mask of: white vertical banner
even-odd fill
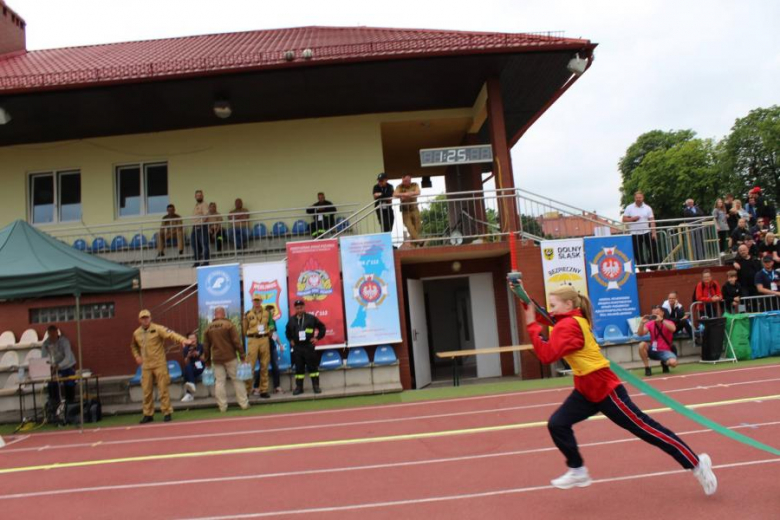
[[[587,278],[585,268],[584,243],[582,238],[574,238],[576,239],[547,240],[540,243],[541,248],[545,287],[545,292],[548,296],[550,291],[562,285],[572,285],[580,294],[588,295]]]
[[[272,317],[275,321],[279,340],[285,347],[283,352],[277,351],[280,367],[289,367],[291,362],[290,348],[285,333],[286,326],[289,319],[289,306],[287,296],[287,267],[285,261],[243,264],[244,310],[248,312],[252,307],[252,297],[256,294],[260,294],[263,299],[263,306],[272,305],[274,309]]]

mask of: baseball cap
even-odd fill
[[[254,301],[258,300],[262,301],[263,300],[262,296],[258,293],[254,293],[256,294],[253,294],[252,299]]]
[[[378,173],[377,180],[386,180],[387,178],[387,174],[384,172]]]
[[[140,311],[138,317],[141,318],[147,317],[151,317],[151,314],[149,310],[145,309]]]
[[[305,302],[303,300],[297,299],[299,300],[295,300],[294,305],[295,306],[301,306],[305,305]]]
[[[757,186],[753,188],[749,191],[749,194],[752,194],[761,192],[761,188]]]
[[[762,262],[765,263],[769,263],[773,262],[773,258],[770,256],[765,256],[762,258]]]

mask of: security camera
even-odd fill
[[[572,73],[578,76],[584,73],[587,67],[588,61],[587,57],[584,59],[579,57],[579,54],[577,54],[567,63],[567,69]]]
[[[10,113],[7,112],[4,108],[0,107],[0,125],[3,125],[8,123],[12,120]]]

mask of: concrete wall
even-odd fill
[[[118,222],[114,187],[116,166],[141,162],[167,161],[169,198],[182,216],[192,215],[194,189],[202,189],[207,202],[216,202],[220,212],[229,212],[236,197],[242,197],[250,211],[302,207],[315,203],[317,191],[323,191],[334,204],[358,203],[365,204],[372,200],[371,189],[379,172],[384,170],[380,125],[384,122],[433,117],[442,118],[462,116],[463,110],[383,114],[248,124],[39,144],[0,147],[0,182],[4,188],[0,193],[0,227],[17,218],[27,219],[29,202],[28,174],[56,170],[79,169],[81,173],[83,223],[89,225]],[[159,219],[159,215],[137,218],[122,218],[120,222]],[[75,227],[79,223],[64,223],[59,227]]]

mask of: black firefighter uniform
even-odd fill
[[[143,394],[143,416],[154,416],[154,383],[158,386],[161,412],[165,415],[170,415],[173,411],[168,390],[170,379],[167,367],[165,348],[165,341],[171,339],[179,343],[186,342],[186,338],[156,323],[150,323],[147,330],[141,326],[134,331],[131,349],[133,356],[143,358],[141,383]]]
[[[269,338],[272,331],[269,330],[270,313],[264,309],[257,311],[252,309],[245,313],[242,322],[243,331],[248,340],[248,349],[246,358],[246,362],[254,369],[258,356],[260,360],[260,378],[259,389],[261,393],[267,393],[269,388],[269,381],[268,370],[271,359],[270,344]],[[246,381],[247,391],[250,391],[253,383],[252,379]]]

